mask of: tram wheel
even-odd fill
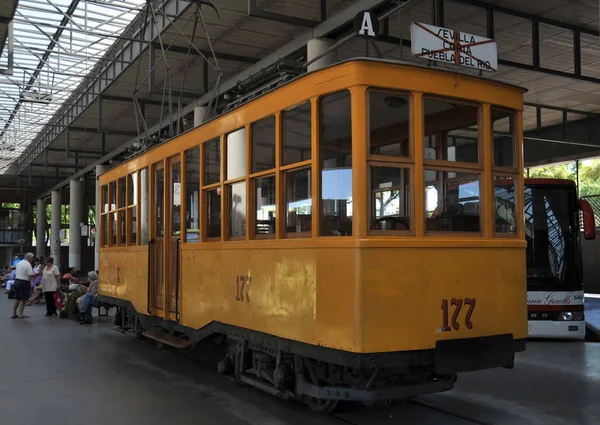
[[[309,407],[312,411],[320,413],[330,413],[334,411],[338,404],[340,400],[328,400],[310,397],[305,396],[304,401]]]

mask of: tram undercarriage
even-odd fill
[[[137,313],[129,303],[121,300],[111,299],[103,301],[118,306],[114,324],[122,331],[132,331],[137,339],[147,338],[156,341],[159,346],[193,350],[199,344],[209,341],[213,348],[219,345],[223,354],[216,366],[220,373],[231,376],[238,382],[250,385],[284,399],[295,399],[306,403],[312,410],[320,412],[332,412],[341,400],[367,404],[411,399],[420,395],[450,391],[457,379],[456,374],[436,375],[432,361],[433,357],[426,352],[410,355],[406,353],[358,354],[318,347],[214,322],[200,330],[195,330],[161,318]]]

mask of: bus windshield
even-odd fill
[[[528,291],[577,291],[583,289],[582,278],[579,263],[578,239],[579,235],[578,216],[578,206],[575,188],[567,186],[531,185],[526,184],[525,193],[525,231],[527,243],[527,273]]]

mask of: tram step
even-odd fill
[[[146,331],[141,334],[145,337],[172,347],[180,349],[185,348],[191,345],[190,341],[180,338],[171,335],[166,333],[159,330],[153,331]]]

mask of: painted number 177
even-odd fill
[[[467,329],[472,329],[473,325],[471,318],[476,302],[476,298],[466,298],[462,299],[452,298],[451,300],[443,299],[441,308],[443,313],[443,319],[442,331],[460,330],[459,315],[464,305],[467,309],[464,319],[464,323]],[[453,308],[453,312],[448,311]]]

